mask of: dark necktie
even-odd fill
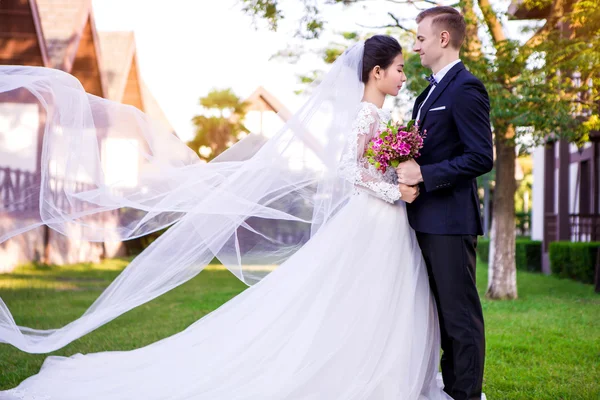
[[[431,83],[429,84],[436,85],[437,85],[437,82],[433,74],[430,75],[425,78]]]

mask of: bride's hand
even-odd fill
[[[411,203],[418,197],[419,193],[419,186],[417,185],[411,186],[404,184],[400,183],[399,185],[399,189],[401,194],[401,200],[402,200],[408,203]]]

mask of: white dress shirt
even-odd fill
[[[449,70],[461,61],[462,60],[458,59],[447,65],[435,74],[434,75],[435,81],[438,83],[442,80]],[[427,96],[424,101],[420,104],[416,119],[418,121],[420,120],[421,110],[423,106],[426,102],[429,97],[434,90],[437,84],[433,84]]]

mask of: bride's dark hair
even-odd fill
[[[361,80],[363,83],[367,83],[370,71],[377,65],[384,69],[390,66],[396,56],[402,53],[402,47],[396,39],[387,35],[375,35],[365,41],[364,46],[364,51],[362,65],[362,75]]]

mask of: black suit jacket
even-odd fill
[[[483,84],[467,70],[461,62],[452,67],[437,85],[423,106],[420,117],[421,130],[426,130],[426,136],[420,157],[416,159],[421,168],[423,181],[420,185],[420,194],[414,202],[406,205],[409,222],[414,231],[433,234],[458,235],[483,235],[476,184],[476,177],[489,172],[493,166],[493,147],[489,113],[490,113],[489,97]],[[416,117],[419,107],[425,100],[430,89],[429,87],[417,98],[413,112],[413,119]]]

